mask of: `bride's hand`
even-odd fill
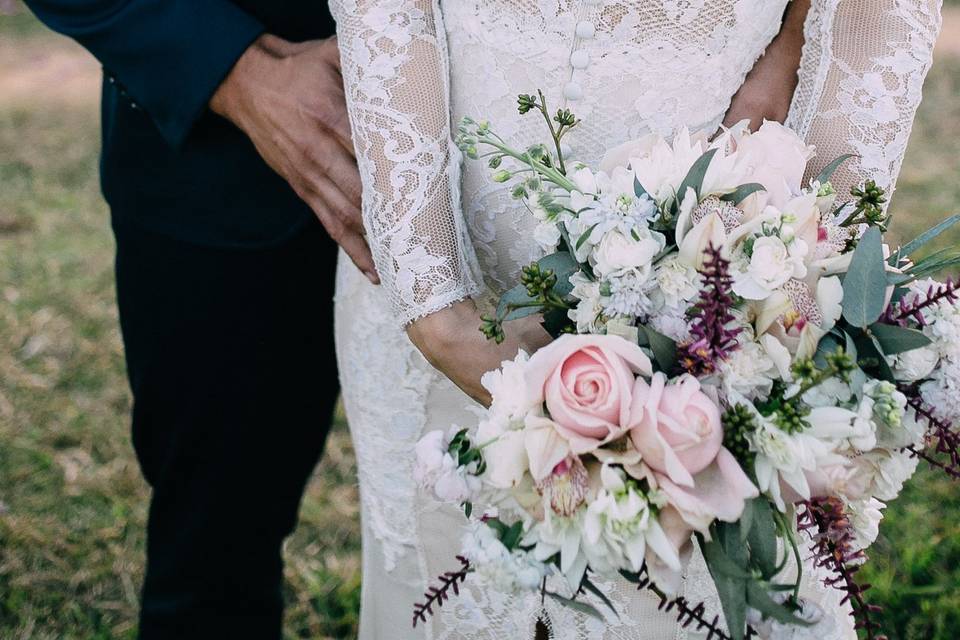
[[[530,316],[504,324],[505,340],[500,344],[488,339],[480,332],[481,318],[475,304],[470,300],[465,300],[413,322],[407,328],[408,335],[413,343],[433,366],[443,373],[467,394],[485,406],[490,404],[490,395],[479,382],[483,374],[500,366],[502,361],[513,359],[521,348],[530,353],[553,340],[540,324],[540,316]]]

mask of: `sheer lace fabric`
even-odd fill
[[[516,599],[473,583],[424,627],[410,629],[411,605],[432,578],[455,565],[462,514],[441,507],[415,488],[411,476],[413,446],[424,431],[475,423],[468,398],[428,365],[407,340],[400,325],[468,296],[489,301],[514,282],[521,266],[540,255],[531,237],[532,217],[509,197],[509,187],[492,182],[483,162],[462,162],[450,139],[450,126],[465,115],[489,119],[511,144],[521,146],[544,138],[536,117],[517,115],[515,95],[543,89],[552,108],[568,107],[585,121],[568,136],[568,157],[596,164],[606,148],[651,131],[669,135],[679,126],[715,130],[744,77],[778,30],[786,0],[445,0],[332,0],[355,142],[364,185],[364,219],[383,285],[371,287],[347,260],[341,260],[338,277],[337,336],[345,403],[358,457],[365,534],[362,638],[500,639],[533,637],[533,625],[544,605],[556,640],[695,639],[704,635],[680,628],[652,599],[619,582],[602,585],[622,615],[600,623],[533,595]],[[838,191],[868,176],[889,187],[895,181],[939,25],[939,2],[930,0],[813,0],[797,91],[788,123],[817,145],[822,164],[846,151],[862,156],[837,175]],[[781,638],[843,640],[854,636],[836,593],[824,590],[809,573],[803,596],[825,610],[823,623],[801,634]],[[695,553],[685,579],[685,594],[720,609],[701,557]]]

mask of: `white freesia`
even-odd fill
[[[678,253],[679,260],[685,265],[696,270],[702,267],[706,255],[705,251],[711,246],[718,248],[723,247],[727,241],[727,236],[721,217],[715,212],[711,212],[685,235],[681,241]]]
[[[679,570],[680,562],[678,554],[655,518],[645,497],[641,495],[633,481],[628,482],[624,471],[605,464],[600,470],[602,487],[587,509],[584,524],[584,538],[587,543],[585,550],[590,566],[600,571],[611,573],[619,569],[627,569],[637,572],[642,567],[648,549],[672,569]]]
[[[600,241],[593,255],[596,272],[602,276],[611,274],[626,269],[634,269],[643,273],[649,273],[652,268],[653,258],[664,249],[666,242],[665,236],[644,226],[635,228],[627,234],[614,230],[604,235]]]

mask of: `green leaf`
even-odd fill
[[[594,607],[586,603],[565,597],[550,591],[545,591],[546,595],[556,600],[565,606],[583,614],[597,619],[603,621],[605,617]]]
[[[633,184],[636,197],[640,198],[648,194],[644,188],[635,175]]]
[[[863,371],[876,377],[891,382],[897,382],[887,361],[882,348],[874,336],[861,330],[852,329],[850,333],[855,346],[858,364]]]
[[[467,501],[463,503],[465,517],[469,519],[472,515],[473,505],[471,502]]]
[[[881,233],[879,228],[871,227],[861,238],[854,253],[850,266],[843,280],[843,291],[842,310],[844,319],[854,327],[866,327],[871,324],[880,316],[884,309],[887,282],[881,242]]]
[[[603,602],[604,605],[608,607],[615,617],[619,620],[620,616],[613,603],[606,594],[605,594],[594,584],[590,581],[589,577],[585,574],[581,581],[581,587],[592,594]]]
[[[870,326],[870,331],[876,339],[885,355],[893,355],[921,348],[930,344],[931,340],[921,331],[894,325],[876,323]]]
[[[905,272],[916,278],[923,278],[934,274],[945,269],[954,267],[960,263],[960,252],[954,247],[947,247],[919,260]]]
[[[908,257],[950,228],[960,222],[960,214],[956,214],[936,225],[902,247],[890,258],[890,265],[896,265],[895,260],[904,256]]]
[[[819,367],[823,368],[827,367],[826,356],[835,353],[838,348],[842,346],[841,339],[831,332],[822,338],[818,344],[817,350],[814,356],[814,361]]]
[[[771,598],[766,588],[762,583],[752,581],[747,584],[747,604],[761,613],[764,617],[773,619],[784,624],[789,624],[803,626],[811,626],[811,623],[797,617],[791,609],[784,605],[778,603]]]
[[[542,326],[552,337],[556,338],[563,334],[564,329],[571,324],[567,309],[552,307],[544,312]]]
[[[668,337],[646,326],[640,325],[638,327],[641,338],[642,346],[647,345],[652,350],[656,364],[659,370],[665,373],[670,373],[677,367],[677,347],[675,342]]]
[[[714,156],[718,150],[715,148],[709,150],[696,160],[677,190],[677,199],[683,199],[686,193],[687,188],[693,188],[699,198],[701,194],[702,185],[707,171]]]
[[[729,632],[733,640],[744,640],[746,629],[746,579],[729,576],[729,572],[719,571],[719,565],[733,562],[725,554],[720,542],[715,539],[707,543],[699,533],[697,537],[699,542],[719,596]]]
[[[760,497],[752,500],[753,525],[750,530],[748,537],[750,548],[751,564],[759,569],[764,579],[770,580],[778,571],[778,562],[777,529],[770,503],[766,498]]]
[[[575,246],[578,251],[582,246],[589,238],[595,228],[598,226],[599,222],[590,226],[578,239]]]
[[[518,521],[508,528],[501,538],[501,543],[509,550],[514,550],[518,545],[523,532],[523,525],[522,521]]]
[[[822,184],[830,180],[837,169],[850,158],[857,157],[856,154],[845,154],[840,156],[824,167],[815,179],[818,182]]]
[[[735,205],[739,204],[750,195],[759,191],[766,191],[765,187],[761,184],[757,183],[746,183],[738,187],[732,192],[721,197],[720,200],[730,202]]]
[[[740,526],[740,539],[742,543],[746,543],[749,534],[753,526],[754,506],[754,500],[749,500],[745,502],[744,509],[739,520]]]

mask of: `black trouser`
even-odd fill
[[[305,484],[321,454],[337,392],[331,318],[336,249],[316,224],[282,245],[272,249],[230,250],[196,246],[116,223],[118,303],[133,397],[133,442],[143,473],[153,490],[148,522],[146,574],[141,615],[141,639],[243,638],[272,639],[281,637],[282,540],[293,530]]]

